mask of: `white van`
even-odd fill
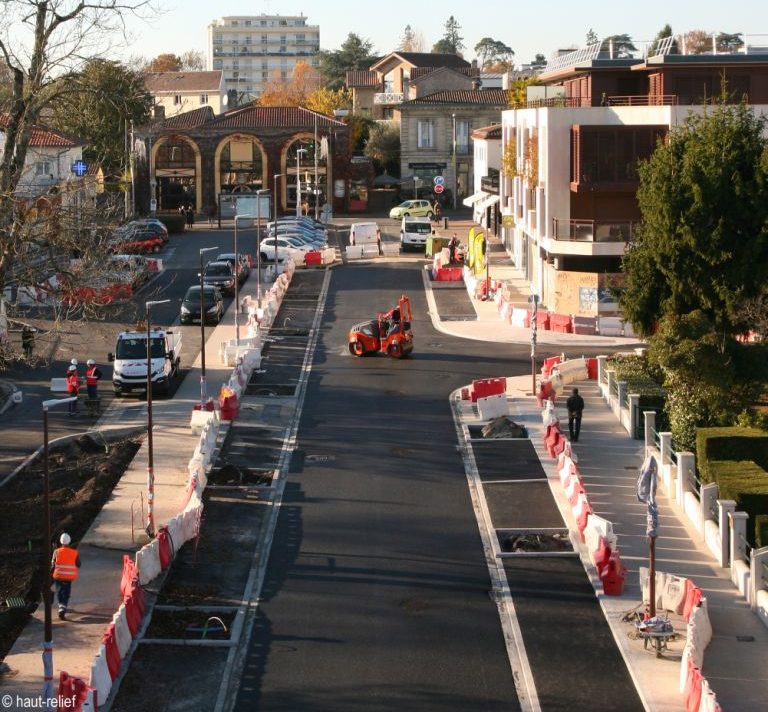
[[[376,222],[359,222],[351,224],[350,229],[350,240],[349,245],[354,246],[376,244],[380,250],[381,238],[380,228]]]
[[[432,232],[432,222],[430,218],[424,217],[403,217],[401,225],[400,238],[401,248],[403,252],[407,249],[412,248],[419,248],[424,249],[428,238]]]

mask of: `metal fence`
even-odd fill
[[[690,486],[690,491],[695,495],[697,499],[700,499],[700,492],[702,483],[696,473],[695,468],[689,468],[685,475],[687,479]]]

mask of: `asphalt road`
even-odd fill
[[[448,393],[476,377],[527,372],[527,347],[511,347],[500,359],[489,345],[457,340],[435,331],[429,323],[419,264],[377,266],[358,265],[334,270],[298,434],[298,450],[314,457],[294,458],[301,465],[289,474],[261,599],[260,611],[235,709],[240,710],[501,710],[519,708],[496,607],[489,596],[490,585],[448,401]],[[402,291],[410,294],[413,304],[416,345],[413,357],[399,362],[385,357],[352,358],[345,345],[348,326],[393,305]]]

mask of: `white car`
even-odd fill
[[[402,217],[400,236],[401,249],[404,251],[410,248],[419,248],[424,249],[426,245],[428,237],[432,234],[432,223],[430,219],[425,217]]]
[[[299,263],[303,262],[305,250],[299,249],[286,239],[282,238],[268,237],[261,240],[260,245],[260,258],[262,262],[275,261],[275,252],[277,249],[277,261],[282,262],[291,259]]]

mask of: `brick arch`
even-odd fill
[[[214,154],[214,192],[217,197],[221,192],[221,167],[220,163],[222,150],[234,139],[247,140],[254,144],[258,150],[261,158],[261,173],[262,185],[264,189],[269,188],[267,155],[261,140],[254,135],[240,132],[236,132],[223,137],[216,146]]]
[[[194,177],[195,187],[195,211],[198,212],[202,209],[202,156],[200,148],[196,142],[188,136],[183,134],[172,134],[158,138],[152,145],[151,154],[151,170],[150,181],[157,181],[156,168],[156,161],[158,152],[162,146],[173,141],[183,141],[190,145],[194,153],[195,161],[195,173]]]
[[[280,152],[280,171],[284,176],[278,188],[281,210],[287,210],[288,185],[295,186],[296,164],[288,165],[288,154],[295,143],[314,143],[315,137],[314,133],[310,131],[301,131],[292,135],[284,142]],[[325,184],[326,190],[325,200],[332,202],[332,158],[329,154],[324,160],[326,180]],[[301,165],[302,173],[308,172],[312,174],[314,167],[314,160],[308,159],[307,163]],[[318,135],[318,144],[322,138],[322,135]]]

